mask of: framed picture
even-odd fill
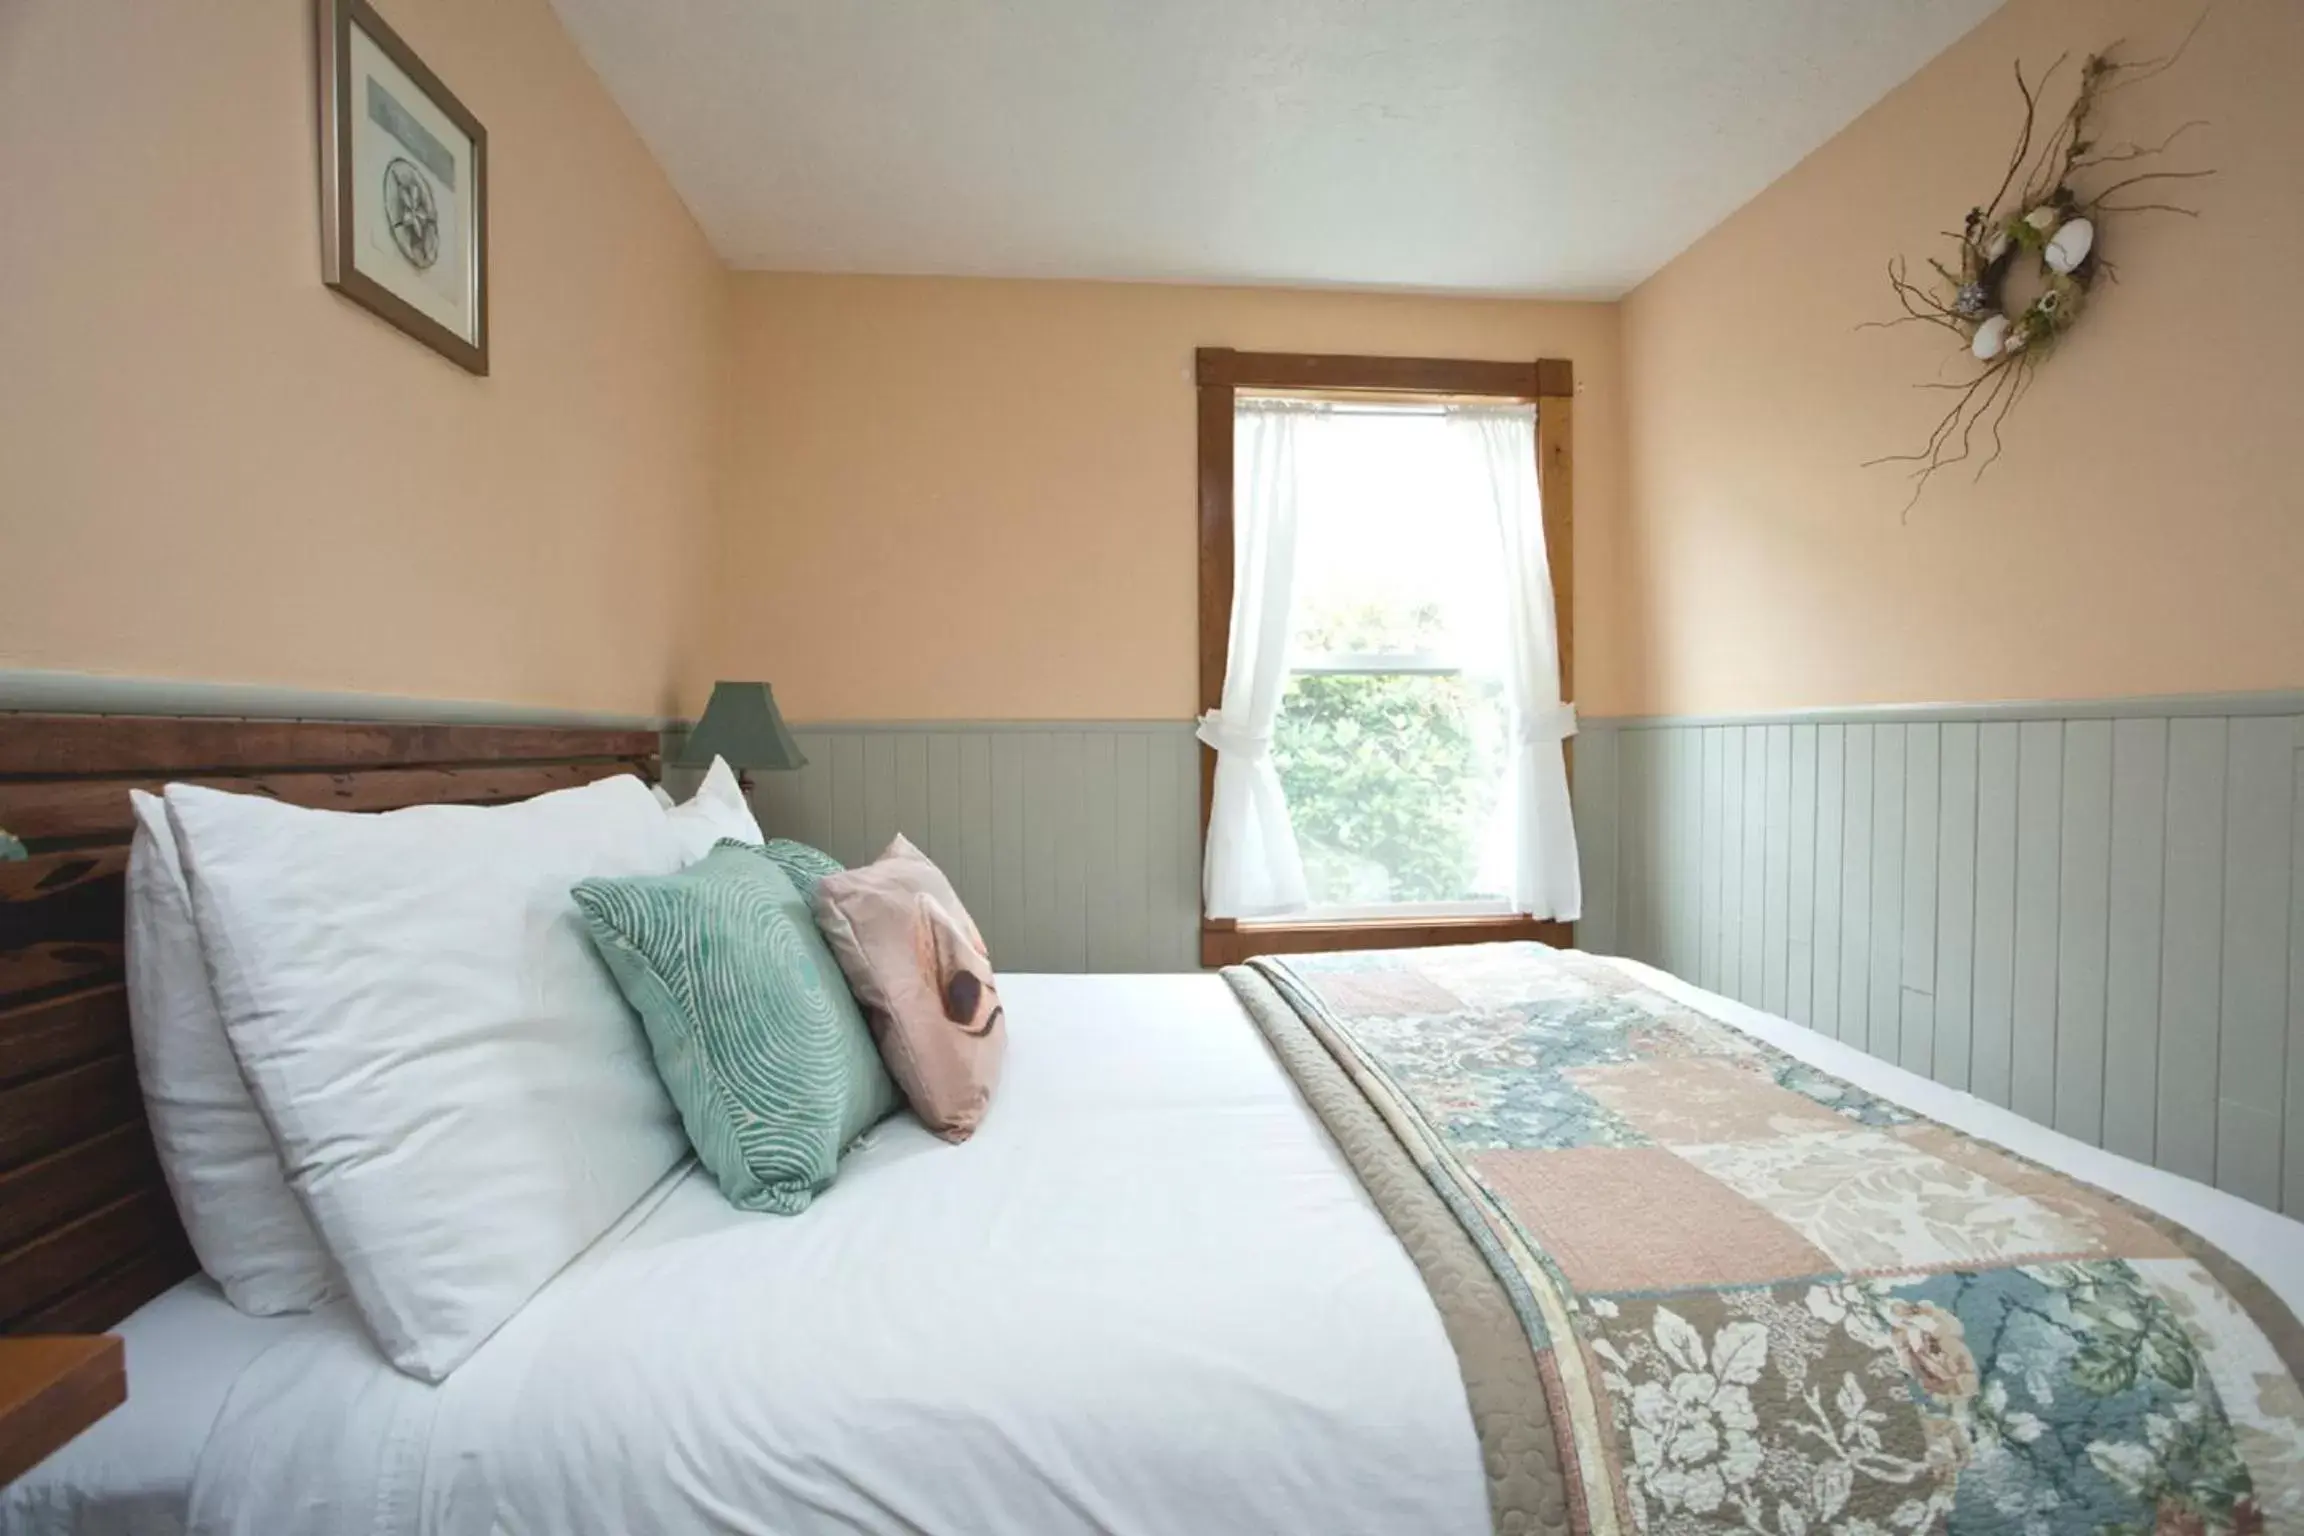
[[[486,135],[483,126],[384,22],[367,0],[316,0],[323,207],[323,273],[326,284],[392,322],[476,375],[489,372],[486,252]]]

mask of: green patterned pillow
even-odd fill
[[[678,1108],[690,1140],[732,1204],[748,1210],[795,1214],[832,1180],[842,1148],[896,1107],[896,1095],[838,966],[791,881],[758,847],[724,839],[705,858],[674,875],[584,880],[571,891],[597,947],[644,1023],[660,1075]]]
[[[812,903],[817,882],[829,875],[841,873],[846,869],[838,860],[818,849],[793,839],[773,838],[766,843],[765,852],[787,875],[805,903]]]

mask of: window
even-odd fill
[[[1274,756],[1306,877],[1311,920],[1508,913],[1512,803],[1506,785],[1505,621],[1500,552],[1484,488],[1437,405],[1338,403],[1304,426],[1294,460],[1298,503],[1288,680],[1274,733]]]
[[[1203,753],[1203,816],[1227,806],[1209,846],[1210,903],[1203,921],[1203,962],[1217,965],[1262,952],[1528,937],[1567,942],[1566,926],[1519,914],[1575,910],[1528,900],[1523,803],[1537,806],[1528,830],[1566,823],[1563,726],[1551,733],[1550,787],[1532,791],[1530,735],[1549,731],[1550,667],[1532,667],[1514,635],[1558,633],[1558,698],[1570,697],[1569,431],[1573,375],[1567,365],[1255,354],[1206,349],[1199,356],[1202,739],[1223,749]],[[1228,866],[1284,872],[1256,892],[1219,871]],[[1526,516],[1514,522],[1499,486],[1513,477],[1525,488]],[[1533,547],[1509,548],[1500,528],[1532,529]],[[1264,787],[1244,786],[1243,763],[1260,763]],[[1235,557],[1250,591],[1234,609]],[[1228,669],[1257,681],[1227,690]],[[1271,573],[1285,567],[1291,583],[1274,588]],[[1573,832],[1564,843],[1573,888]],[[1531,619],[1529,593],[1547,610]]]

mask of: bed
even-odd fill
[[[1792,1536],[1875,1509],[1903,1528],[2091,1529],[2116,1493],[2172,1519],[2190,1507],[2149,1478],[2218,1472],[2201,1458],[2131,1466],[2105,1425],[2031,1424],[2045,1378],[1998,1402],[1933,1323],[1959,1314],[1894,1296],[1878,1270],[1766,1256],[1809,1337],[1855,1338],[1865,1304],[1891,1323],[1869,1365],[1814,1383],[1842,1422],[1879,1424],[1869,1466],[1924,1492],[1933,1453],[1900,1443],[1884,1392],[1945,1393],[1971,1457],[1984,1427],[2031,1458],[2067,1438],[2062,1501],[2010,1512],[1902,1497],[1864,1503],[1809,1466],[1789,1496],[1783,1456],[1726,1463],[1748,1429],[1720,1391],[1759,1383],[1751,1327],[1705,1319],[1681,1296],[1760,1295],[1749,1275],[1641,1288],[1608,1266],[1755,1263],[1745,1228],[1706,1225],[1719,1192],[1639,1185],[1620,1209],[1580,1210],[1561,1190],[1608,1196],[1606,1151],[1648,1152],[1667,1139],[1652,1115],[1752,1117],[1714,1095],[1649,1095],[1614,1123],[1648,1130],[1627,1148],[1593,1127],[1614,1089],[1589,1074],[1571,1131],[1559,1131],[1559,1085],[1532,1073],[1496,1078],[1550,1128],[1519,1140],[1569,1158],[1521,1210],[1451,1208],[1498,1178],[1498,1100],[1448,1077],[1435,1098],[1399,1045],[1437,988],[1474,1020],[1506,1018],[1547,987],[1573,1004],[1553,1022],[1581,1043],[1635,1018],[1640,1049],[1610,1047],[1605,1072],[1664,1074],[1764,1062],[1769,1136],[1966,1134],[2008,1189],[2059,1212],[2050,1169],[2117,1197],[2088,1208],[2165,1268],[2209,1253],[2229,1287],[2262,1322],[2200,1349],[2190,1396],[2159,1395],[2128,1416],[2163,1438],[2215,1411],[2235,1427],[2246,1480],[2224,1528],[2296,1528],[2304,1518],[2304,1398],[2295,1393],[2293,1315],[2304,1308],[2304,1227],[2223,1194],[2091,1148],[1789,1024],[1630,963],[1506,946],[1436,958],[1370,956],[1193,977],[1002,977],[1012,1043],[999,1101],[973,1140],[951,1147],[901,1116],[878,1127],[803,1218],[737,1213],[692,1165],[677,1168],[437,1385],[392,1369],[344,1301],[296,1317],[246,1318],[181,1259],[150,1180],[110,1199],[152,1217],[140,1240],[17,1317],[47,1327],[121,1324],[131,1384],[128,1405],[0,1494],[0,1531],[413,1532],[694,1530],[1391,1531],[1742,1529]],[[1590,1420],[1563,1377],[1608,1378],[1624,1333],[1542,1334],[1544,1300],[1621,1316],[1647,1305],[1664,1352],[1690,1352],[1661,1398],[1621,1382],[1622,1424]],[[2074,1254],[2033,1240],[2014,1255],[1923,1265],[1933,1282],[2084,1274]],[[118,1103],[74,1094],[53,1135],[118,1136]],[[556,772],[621,771],[645,756],[628,750],[572,752]],[[1711,1417],[1642,1418],[1702,1389]],[[1525,1271],[1504,1250],[1534,1230],[1553,1240]],[[2006,1469],[1979,1462],[1967,1485],[2010,1496]]]

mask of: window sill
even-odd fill
[[[1203,920],[1200,963],[1209,968],[1238,964],[1254,956],[1530,940],[1567,948],[1573,942],[1572,925],[1517,915],[1469,917],[1262,923],[1245,926],[1229,921]]]
[[[1468,900],[1316,907],[1282,918],[1240,919],[1237,925],[1244,930],[1257,928],[1373,924],[1420,926],[1434,923],[1515,917],[1513,910],[1503,901]]]

